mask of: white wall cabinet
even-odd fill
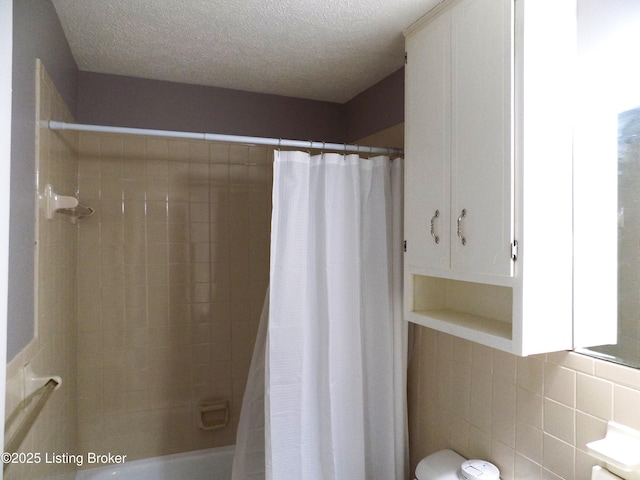
[[[450,211],[450,151],[450,117],[451,113],[450,96],[450,16],[450,12],[446,11],[429,23],[429,27],[418,30],[406,39],[407,63],[405,70],[405,205],[405,234],[406,246],[405,261],[409,264],[445,271],[450,268]]]
[[[407,49],[405,131],[405,316],[407,320],[519,355],[573,349],[572,288],[573,263],[572,196],[573,60],[575,56],[576,5],[574,0],[455,0],[439,5],[405,32]]]
[[[407,162],[407,178],[410,183],[407,212],[410,217],[407,233],[408,257],[416,257],[410,262],[444,271],[443,275],[453,278],[464,278],[467,274],[512,275],[511,244],[513,236],[512,167],[512,137],[511,133],[512,89],[511,80],[513,49],[512,38],[513,22],[511,0],[477,0],[460,2],[434,19],[432,23],[407,39],[407,123],[408,133],[406,146],[409,157],[420,161]]]

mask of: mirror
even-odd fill
[[[640,108],[636,108],[618,114],[618,315],[618,339],[616,344],[592,347],[583,353],[594,354],[601,358],[634,367],[640,369],[640,200],[639,196],[640,188]]]
[[[640,369],[640,61],[640,3],[636,0],[578,0],[578,82],[582,91],[578,103],[590,105],[587,115],[597,118],[590,123],[601,125],[596,137],[587,141],[595,145],[617,146],[617,155],[607,155],[600,161],[613,162],[617,156],[617,306],[617,343],[576,350],[583,353]],[[600,227],[598,219],[593,218],[592,234],[597,234]],[[600,192],[591,192],[596,198]]]

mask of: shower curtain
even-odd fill
[[[404,479],[407,475],[406,380],[406,331],[401,316],[401,233],[402,163],[382,156],[365,160],[353,155],[326,154],[311,156],[307,153],[275,151],[274,173],[270,289],[268,315],[263,315],[264,353],[256,344],[255,352],[262,358],[253,360],[250,375],[264,374],[264,388],[247,385],[237,441],[233,480],[265,478],[271,480],[375,480]],[[264,427],[264,456],[255,461],[255,425]],[[263,402],[264,410],[256,415],[256,402]]]

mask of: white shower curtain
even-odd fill
[[[407,477],[406,380],[406,330],[401,317],[401,233],[402,163],[385,157],[362,159],[355,155],[325,154],[314,156],[301,152],[281,152],[275,151],[269,307],[265,363],[258,366],[255,357],[251,367],[265,373],[264,416],[242,422],[238,432],[234,480],[261,478],[250,471],[264,467],[266,480],[400,480]],[[252,436],[247,425],[264,422],[265,465],[252,461],[247,441]],[[251,413],[244,408],[258,398],[248,387],[243,404],[242,417]]]
[[[268,321],[269,301],[269,290],[267,289],[255,342],[237,430],[235,454],[232,469],[232,480],[265,480],[265,414],[264,410],[265,384],[265,361]]]

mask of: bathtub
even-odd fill
[[[122,464],[82,470],[77,473],[76,480],[230,480],[234,453],[234,445],[214,448],[125,462]]]

